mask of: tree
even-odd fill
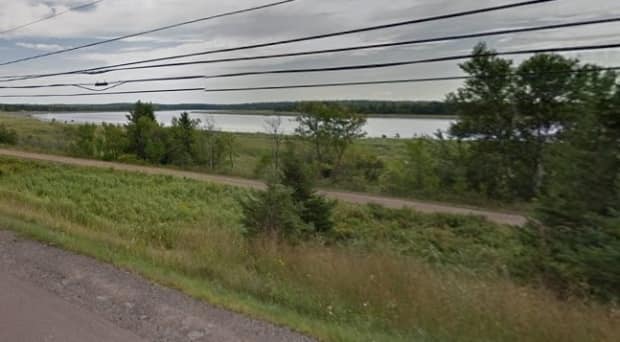
[[[149,103],[147,104],[139,101],[135,104],[133,109],[127,117],[129,121],[127,125],[127,131],[129,142],[128,148],[129,152],[134,153],[141,159],[147,159],[147,133],[144,129],[153,127],[152,123],[156,123],[153,105]]]
[[[102,134],[97,137],[98,143],[97,143],[99,151],[100,157],[105,160],[117,160],[127,148],[128,140],[124,130],[118,126],[104,123],[102,127]]]
[[[487,49],[486,44],[479,44],[474,49],[474,56],[471,60],[461,64],[461,68],[470,76],[465,82],[464,86],[455,93],[448,95],[447,101],[459,117],[459,121],[451,127],[450,133],[460,139],[471,140],[472,159],[468,169],[468,180],[474,188],[492,198],[509,199],[528,197],[530,192],[524,196],[519,190],[530,186],[523,186],[528,179],[524,172],[522,156],[516,157],[521,151],[521,144],[518,135],[518,114],[515,110],[513,101],[514,87],[514,76],[512,62],[498,57],[494,51]]]
[[[170,146],[169,151],[170,155],[169,158],[173,163],[182,164],[191,164],[195,158],[195,146],[197,139],[196,137],[197,133],[197,128],[200,124],[200,119],[191,119],[187,112],[183,112],[178,118],[176,117],[172,119],[171,136],[171,142],[172,146]]]
[[[277,172],[280,170],[280,152],[282,144],[284,140],[284,135],[281,127],[282,123],[282,119],[280,115],[276,117],[270,118],[265,121],[265,127],[268,134],[269,134],[272,141],[271,156],[274,171]]]
[[[206,165],[213,170],[219,169],[227,165],[232,169],[235,165],[235,159],[237,155],[236,148],[237,144],[235,135],[231,133],[217,132],[212,118],[206,118],[203,128],[198,135],[193,148],[193,154],[196,162]]]
[[[236,138],[234,134],[230,133],[221,133],[217,135],[216,144],[221,149],[221,153],[223,157],[227,162],[230,168],[233,169],[235,166],[235,158],[237,155],[235,147],[236,147]]]
[[[95,157],[97,153],[96,144],[96,138],[97,126],[93,124],[83,124],[72,127],[69,127],[69,135],[71,136],[71,140],[70,149],[72,154],[82,157]]]
[[[332,213],[335,203],[326,199],[325,197],[318,195],[314,189],[314,181],[305,163],[297,157],[293,150],[290,147],[283,159],[282,166],[282,176],[281,181],[283,185],[292,190],[292,199],[298,207],[301,219],[307,224],[311,226],[315,232],[327,232],[333,228]]]
[[[547,144],[555,138],[561,127],[569,124],[574,118],[574,109],[577,105],[576,93],[580,91],[577,79],[581,77],[573,72],[578,65],[578,61],[557,55],[539,54],[523,62],[516,71],[515,88],[515,102],[519,117],[518,122],[520,138],[528,143],[528,154],[532,164],[533,194],[539,194],[542,186],[543,178],[545,173],[543,156]]]
[[[332,169],[337,169],[340,165],[345,152],[349,145],[356,139],[363,138],[365,134],[362,130],[366,122],[366,118],[352,112],[345,107],[336,104],[314,103],[303,103],[298,110],[302,113],[297,119],[299,126],[296,131],[302,137],[310,141],[313,148],[316,159],[323,170],[325,175],[330,175]]]
[[[176,141],[182,146],[183,150],[189,154],[191,154],[192,147],[195,142],[195,133],[197,128],[201,122],[199,119],[191,119],[187,112],[183,112],[178,118],[173,118],[172,123],[173,136]]]
[[[144,146],[143,157],[137,155],[143,159],[155,164],[167,164],[171,160],[169,159],[170,137],[166,129],[157,122],[147,117],[141,117],[135,127],[141,136],[141,140]]]
[[[266,191],[261,192],[242,201],[241,205],[243,213],[243,218],[242,222],[250,235],[265,234],[272,236],[294,236],[305,229],[305,225],[302,221],[299,214],[300,209],[292,199],[292,190],[289,188],[280,184],[270,182]]]
[[[617,76],[614,72],[589,71],[580,75],[581,85],[577,110],[580,115],[572,122],[566,125],[560,134],[561,138],[547,150],[547,164],[548,174],[543,184],[544,190],[536,208],[536,218],[540,221],[525,231],[528,242],[539,246],[540,254],[535,260],[549,286],[565,294],[593,295],[609,300],[618,300],[618,289],[620,285],[620,191],[620,92],[616,83]],[[596,67],[584,66],[590,70]]]

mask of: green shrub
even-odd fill
[[[282,163],[282,185],[289,187],[292,191],[292,198],[300,210],[301,219],[307,224],[311,226],[315,232],[325,232],[329,231],[333,228],[332,213],[335,203],[317,194],[314,189],[314,180],[309,169],[303,161],[290,149],[284,156]]]
[[[79,125],[66,127],[66,133],[70,138],[71,142],[69,146],[70,153],[76,156],[83,157],[95,157],[97,150],[96,138],[97,126],[93,124],[81,124]]]
[[[293,193],[291,189],[279,184],[268,184],[267,190],[251,196],[241,202],[243,217],[242,223],[247,230],[248,235],[256,235],[265,234],[273,236],[292,236],[296,235],[300,232],[307,229],[300,216],[301,209],[293,199]]]
[[[0,124],[0,144],[16,145],[17,144],[18,136],[16,131],[12,129],[10,129],[4,124]]]

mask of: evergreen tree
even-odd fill
[[[580,94],[579,116],[570,125],[566,125],[561,135],[561,141],[554,143],[548,153],[548,173],[544,183],[544,193],[537,205],[536,215],[541,224],[530,232],[542,253],[536,260],[549,286],[568,294],[594,295],[610,300],[619,300],[617,291],[620,287],[620,192],[620,93],[616,84],[617,74],[591,71],[581,75],[582,83]]]
[[[471,157],[467,176],[472,188],[491,197],[505,200],[524,197],[520,192],[524,182],[530,181],[523,171],[523,159],[515,156],[523,156],[519,150],[521,146],[518,135],[518,114],[515,110],[513,100],[515,76],[511,61],[499,58],[494,51],[488,49],[485,44],[478,44],[474,50],[475,57],[460,66],[470,76],[463,87],[453,94],[448,95],[447,101],[459,117],[459,121],[451,127],[451,134],[460,139],[471,140]]]
[[[191,119],[187,112],[183,112],[178,118],[176,116],[172,121],[171,136],[170,157],[171,163],[182,164],[190,164],[194,162],[195,158],[195,147],[197,140],[197,128],[200,124],[200,120],[196,119]]]
[[[147,158],[147,146],[148,142],[146,130],[152,128],[154,123],[156,123],[154,112],[153,105],[149,103],[148,104],[138,101],[134,106],[134,108],[127,117],[129,121],[127,128],[128,140],[129,138],[128,152],[137,154],[138,158],[146,160]]]
[[[333,229],[332,213],[335,203],[328,200],[323,196],[318,195],[314,189],[314,181],[305,163],[289,148],[283,159],[282,168],[282,184],[292,190],[292,197],[295,203],[299,206],[301,219],[306,223],[313,226],[315,232],[325,232]]]

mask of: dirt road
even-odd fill
[[[47,161],[71,165],[101,168],[160,175],[167,175],[192,179],[248,188],[261,189],[265,187],[264,183],[257,181],[231,177],[168,169],[99,161],[36,153],[5,149],[0,149],[0,155],[32,160]],[[449,205],[376,196],[368,194],[323,190],[319,191],[330,198],[352,203],[364,204],[373,203],[392,208],[401,208],[406,207],[427,213],[444,213],[483,216],[492,222],[517,226],[523,226],[527,220],[524,216],[494,211],[458,207]]]
[[[313,341],[312,339],[283,328],[211,306],[191,298],[177,291],[157,286],[139,277],[86,257],[80,256],[35,242],[19,239],[12,233],[0,230],[0,341],[31,342],[147,342],[186,342],[222,342],[245,341],[269,342],[288,341]]]

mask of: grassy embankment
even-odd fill
[[[516,230],[487,223],[479,218],[438,215],[423,215],[407,210],[391,210],[370,206],[338,205],[335,216],[336,228],[332,234],[293,245],[269,240],[250,241],[243,237],[237,200],[247,195],[246,190],[161,176],[149,176],[21,161],[0,157],[0,226],[135,271],[165,285],[175,287],[212,303],[286,325],[328,341],[526,341],[611,341],[620,335],[620,321],[611,308],[575,301],[561,301],[544,291],[518,285],[507,276],[513,266],[528,249],[519,242]]]
[[[69,148],[70,141],[66,136],[65,129],[67,125],[60,122],[44,122],[33,118],[25,114],[7,113],[0,113],[0,122],[17,131],[19,138],[17,148],[31,151],[66,155],[70,155]],[[252,179],[259,177],[255,172],[263,157],[271,154],[272,143],[269,136],[265,134],[241,134],[235,134],[235,151],[236,155],[234,169],[226,168],[214,171],[218,173]],[[353,153],[366,153],[378,156],[386,165],[404,156],[407,148],[408,139],[363,139],[355,142],[350,150]],[[524,203],[504,203],[483,198],[475,194],[469,196],[457,195],[449,193],[437,193],[431,196],[427,194],[417,194],[412,198],[453,203],[460,206],[475,206],[515,212],[526,212],[530,207]],[[364,192],[385,195],[390,195],[379,182],[372,182],[346,177],[336,180],[323,181],[318,185],[325,188]],[[215,172],[207,167],[184,167],[193,171],[211,173]]]

